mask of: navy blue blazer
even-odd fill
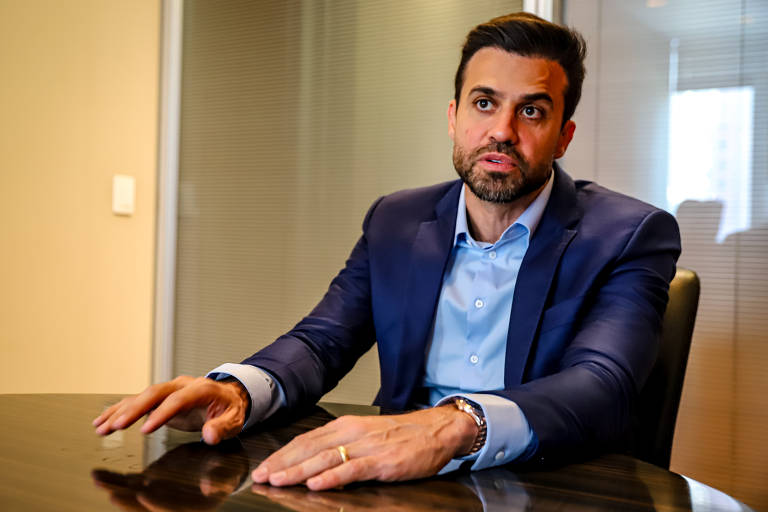
[[[511,399],[518,403],[539,440],[538,457],[614,447],[626,438],[632,404],[649,373],[657,354],[659,330],[680,247],[678,224],[669,213],[586,181],[574,181],[556,165],[551,197],[521,265],[514,294],[505,357],[504,390],[484,390]],[[313,311],[285,335],[243,362],[267,369],[282,384],[289,409],[313,404],[336,384],[377,340],[382,384],[375,403],[390,409],[406,409],[413,406],[423,378],[425,354],[444,274],[452,247],[461,181],[455,181],[424,188],[401,191],[376,200],[365,217],[362,235],[343,268]]]

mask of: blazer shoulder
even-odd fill
[[[668,212],[651,204],[630,196],[609,189],[590,181],[576,180],[575,184],[577,201],[586,216],[604,218],[609,215],[612,221],[623,220],[629,222],[639,222],[651,215],[666,217],[674,221],[674,217]]]

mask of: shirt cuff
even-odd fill
[[[530,428],[526,418],[519,406],[513,401],[496,395],[470,393],[449,395],[439,401],[436,406],[443,405],[455,398],[464,398],[477,404],[482,410],[485,418],[487,429],[485,444],[477,453],[451,460],[438,474],[443,474],[458,469],[466,461],[475,460],[470,469],[477,470],[509,463],[515,460],[524,454],[530,453],[530,449],[536,441],[536,436]]]
[[[231,363],[225,363],[210,371],[206,376],[215,380],[220,380],[230,377],[237,379],[245,388],[249,395],[251,402],[250,413],[243,427],[243,431],[259,422],[267,419],[286,403],[285,394],[280,384],[267,372],[260,368],[250,365]]]

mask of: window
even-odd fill
[[[590,47],[583,98],[576,115],[577,131],[563,165],[574,176],[586,178],[675,212],[681,228],[683,252],[678,265],[695,270],[701,278],[702,293],[675,436],[671,468],[735,496],[757,509],[768,508],[768,429],[768,342],[768,143],[768,2],[757,0],[572,0],[564,2],[564,21],[583,32]]]

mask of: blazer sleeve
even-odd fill
[[[631,408],[655,361],[658,349],[660,328],[668,297],[668,288],[675,271],[675,263],[680,251],[679,233],[675,219],[664,211],[654,210],[643,218],[616,259],[605,268],[589,306],[577,321],[574,336],[565,350],[555,373],[523,383],[510,389],[489,392],[515,401],[523,411],[538,440],[538,447],[534,457],[541,462],[551,459],[573,458],[579,455],[619,447],[625,442],[630,422]]]
[[[382,198],[379,198],[370,208],[363,221],[363,233],[353,249],[344,267],[332,281],[327,291],[317,306],[290,331],[266,347],[242,362],[262,368],[276,378],[284,391],[288,410],[314,404],[326,393],[335,387],[341,378],[349,372],[359,358],[370,349],[375,341],[375,334],[372,317],[367,232],[370,219]]]

